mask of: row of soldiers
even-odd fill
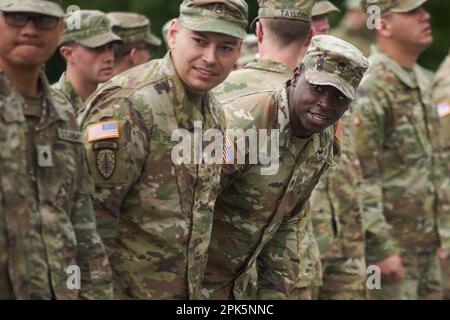
[[[444,290],[439,258],[444,265],[450,248],[450,209],[448,160],[449,62],[434,80],[435,103],[430,92],[434,75],[415,64],[419,56],[432,42],[429,14],[423,9],[424,0],[363,1],[362,8],[349,1],[353,21],[359,21],[360,39],[377,38],[370,61],[353,45],[329,34],[328,14],[338,10],[330,1],[296,0],[260,0],[258,16],[253,23],[258,50],[258,60],[238,62],[248,23],[248,6],[244,0],[183,0],[178,18],[168,22],[166,34],[169,51],[163,59],[150,61],[152,48],[162,43],[150,30],[150,21],[142,15],[82,10],[65,16],[60,0],[0,0],[0,127],[0,299],[314,299],[441,299]],[[206,164],[206,156],[196,163],[177,163],[172,156],[177,144],[172,133],[182,130],[192,142],[198,129],[205,134],[213,128],[223,134],[224,163]],[[267,164],[231,161],[251,157],[249,143],[241,154],[226,135],[228,129],[279,131],[278,138],[270,133],[262,144],[279,146],[277,173],[261,175]],[[58,83],[50,87],[42,68],[58,47],[68,66]],[[377,31],[361,30],[363,9],[376,4],[382,10]],[[377,264],[382,274],[381,288],[367,292],[366,264]],[[67,284],[69,266],[79,266],[82,285],[75,289]],[[340,36],[366,51],[366,47],[351,38],[357,31],[343,23]],[[188,149],[194,154],[208,146],[203,140]],[[242,63],[245,68],[230,72]]]

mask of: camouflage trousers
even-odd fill
[[[445,300],[450,300],[450,256],[445,259],[440,261],[441,262],[442,276],[443,277],[444,297]]]
[[[366,294],[365,283],[366,277],[365,258],[342,258],[340,259],[329,259],[322,261],[323,275],[323,286],[314,288],[313,293],[313,300],[366,300]]]
[[[405,270],[405,277],[400,280],[388,280],[381,276],[381,290],[369,290],[370,299],[375,300],[441,300],[443,296],[443,287],[441,267],[437,255],[436,250],[430,253],[412,254],[411,253],[403,254],[401,256]]]

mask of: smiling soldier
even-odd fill
[[[214,205],[219,191],[221,164],[175,164],[171,156],[172,150],[177,144],[170,139],[176,130],[184,130],[193,136],[198,124],[202,124],[203,130],[215,129],[223,133],[226,125],[222,108],[209,92],[226,78],[239,57],[242,40],[246,35],[248,8],[244,0],[184,0],[180,7],[180,17],[171,22],[168,38],[170,52],[161,60],[155,60],[120,74],[100,89],[86,104],[78,117],[85,133],[88,162],[96,184],[95,207],[99,223],[99,231],[109,251],[113,273],[116,298],[166,299],[199,299],[201,281],[203,277],[212,224]],[[202,148],[201,143],[193,148]]]

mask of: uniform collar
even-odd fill
[[[78,110],[84,102],[80,95],[75,91],[75,89],[69,80],[68,80],[66,72],[64,72],[61,76],[58,82],[58,85],[61,91],[65,97],[71,104],[74,109],[74,112],[77,112]]]
[[[42,121],[38,124],[38,129],[42,129],[55,122],[61,120],[67,121],[67,118],[63,111],[55,107],[52,92],[49,84],[44,72],[41,72],[39,79],[41,87],[44,102],[43,109],[44,107]],[[0,77],[4,77],[7,86],[5,90],[11,92],[10,101],[0,106],[2,116],[6,122],[25,122],[25,117],[23,113],[23,105],[25,101],[22,95],[13,88],[0,68]]]
[[[293,73],[291,69],[288,65],[270,60],[264,59],[260,59],[249,63],[245,66],[245,69],[256,69],[273,72],[282,74],[291,75]]]

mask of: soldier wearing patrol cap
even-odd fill
[[[238,59],[241,45],[246,33],[248,6],[244,0],[186,0],[181,3],[179,18],[172,21],[168,34],[169,52],[162,60],[154,60],[129,70],[115,77],[92,96],[81,111],[78,119],[84,130],[88,163],[96,186],[95,205],[99,229],[109,251],[113,273],[116,298],[168,299],[199,299],[211,231],[214,206],[219,191],[221,164],[208,164],[201,153],[202,143],[197,137],[213,129],[223,135],[225,121],[222,108],[209,91],[225,79]],[[186,142],[191,141],[187,157],[180,160],[177,152],[180,136]]]
[[[212,91],[221,102],[245,94],[260,91],[264,89],[279,89],[283,87],[284,83],[290,79],[300,59],[300,53],[304,44],[308,45],[310,41],[310,25],[312,8],[314,4],[314,0],[258,0],[259,6],[258,16],[251,25],[255,26],[259,50],[259,59],[246,65],[244,69],[232,72],[225,82]]]
[[[371,217],[383,215],[390,229],[385,231],[386,236],[385,243],[394,243],[394,246],[376,248],[368,234],[366,249],[368,262],[379,265],[381,271],[381,290],[370,290],[370,296],[375,299],[440,299],[442,295],[442,282],[437,253],[438,249],[448,250],[450,246],[450,200],[448,186],[448,177],[440,160],[439,131],[439,115],[433,104],[431,93],[432,74],[418,65],[416,61],[420,55],[433,41],[429,13],[422,7],[426,0],[366,0],[365,8],[374,5],[379,7],[381,14],[377,22],[376,36],[378,45],[370,56],[371,68],[362,83],[354,106],[357,119],[357,153],[361,162],[366,186],[364,209],[368,221]]]
[[[121,38],[112,31],[109,21],[105,13],[95,10],[82,10],[72,12],[65,17],[65,31],[60,43],[60,52],[66,61],[67,65],[66,72],[62,74],[59,81],[53,85],[54,89],[60,91],[73,106],[75,112],[77,112],[83,103],[97,88],[99,84],[107,81],[111,79],[113,75],[114,60],[113,51],[115,45],[121,42]],[[76,26],[79,21],[80,26]]]
[[[102,242],[96,230],[96,223],[91,200],[93,188],[83,154],[82,136],[78,128],[72,108],[63,96],[50,88],[42,67],[54,53],[64,29],[62,1],[20,0],[1,0],[0,5],[0,29],[2,33],[0,40],[0,299],[112,299],[111,271]]]
[[[346,0],[345,5],[346,12],[340,23],[329,32],[333,35],[351,43],[363,52],[365,56],[370,56],[370,48],[375,42],[375,32],[367,27],[368,16],[361,6],[361,0]]]
[[[113,31],[120,36],[124,43],[121,45],[115,48],[114,53],[115,62],[114,69],[114,76],[133,67],[150,61],[152,57],[152,49],[161,45],[161,40],[151,32],[151,21],[145,16],[137,13],[119,12],[114,12],[106,14],[111,22]]]
[[[263,129],[268,131],[266,141],[259,141],[260,146],[272,145],[279,146],[277,158],[278,164],[273,170],[262,173],[264,169],[271,169],[259,162],[255,164],[230,161],[223,171],[222,184],[224,189],[216,203],[211,243],[208,253],[208,263],[205,275],[205,296],[212,299],[247,298],[249,275],[248,271],[256,264],[258,275],[256,296],[251,298],[264,299],[304,299],[309,298],[298,291],[304,292],[304,277],[299,248],[307,233],[308,221],[301,214],[307,201],[320,178],[333,162],[334,125],[347,110],[355,96],[356,90],[368,66],[368,61],[359,50],[347,43],[334,37],[322,35],[313,38],[311,46],[302,64],[295,72],[292,80],[281,90],[266,90],[230,99],[224,105],[228,129],[233,130]],[[250,159],[249,148],[244,153],[238,152],[239,158]],[[237,135],[237,141],[245,138]]]

